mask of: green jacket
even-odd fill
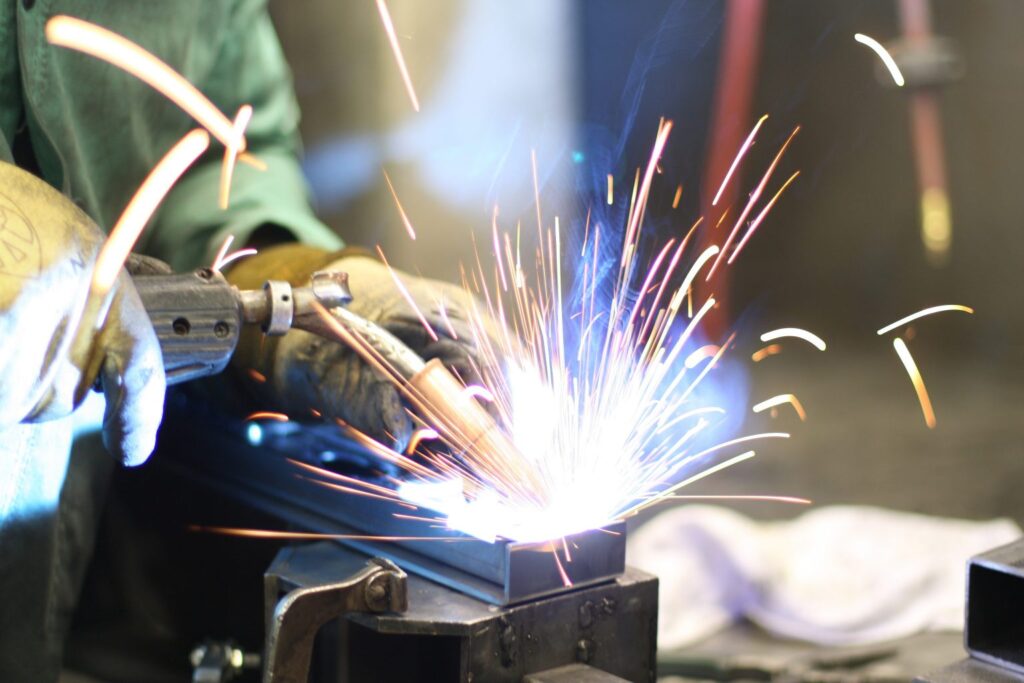
[[[0,0],[0,158],[10,160],[29,144],[43,179],[67,194],[102,226],[109,229],[149,170],[183,134],[197,125],[189,116],[144,83],[106,63],[86,55],[46,43],[44,25],[52,15],[65,14],[101,25],[133,40],[177,69],[231,119],[242,104],[252,104],[255,112],[247,134],[249,149],[270,166],[263,173],[241,163],[236,167],[229,210],[221,211],[216,202],[223,148],[215,144],[180,181],[140,240],[139,250],[169,262],[180,271],[208,262],[225,235],[234,234],[239,246],[256,227],[271,223],[288,229],[301,241],[332,250],[342,246],[337,236],[313,216],[297,160],[299,115],[289,72],[263,0]]]

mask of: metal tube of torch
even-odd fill
[[[389,377],[424,419],[452,444],[457,444],[471,454],[473,461],[478,464],[498,462],[521,463],[524,459],[493,418],[465,389],[462,383],[436,358],[426,362],[401,341],[385,329],[341,307],[329,309],[315,305],[318,315],[297,317],[292,326],[334,340],[339,338],[355,351],[370,365]],[[540,498],[544,495],[540,481],[524,481],[525,485]]]

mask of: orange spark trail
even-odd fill
[[[394,270],[387,261],[382,249],[378,244],[376,250],[382,261],[387,268],[392,278],[403,297],[414,311],[424,328],[434,342],[438,340],[438,336],[432,327],[428,322],[422,312],[413,299],[411,295]]]
[[[226,144],[221,176],[219,192],[219,205],[222,210],[226,210],[229,205],[230,187],[236,160],[240,151],[239,147],[243,144],[245,131],[252,117],[253,109],[251,105],[246,104],[241,106],[233,123],[234,135],[231,139],[230,143]]]
[[[826,351],[826,344],[823,339],[808,331],[800,328],[791,327],[787,328],[781,328],[762,334],[760,338],[762,342],[774,341],[776,339],[790,337],[800,339],[814,346],[821,351]]]
[[[920,372],[908,348],[903,340],[898,337],[893,340],[893,345],[911,380],[917,395],[927,427],[934,430],[936,424],[936,419],[934,411]]]
[[[430,428],[421,428],[416,430],[415,430],[406,449],[406,454],[412,454],[423,440],[435,440],[440,438],[438,432]]]
[[[416,240],[416,234],[414,228],[405,211],[400,201],[393,185],[387,172],[382,169],[383,174],[389,189],[400,215],[401,219],[406,230],[412,240]]]
[[[212,526],[189,525],[190,531],[251,538],[308,540],[319,539],[382,541],[479,541],[475,538],[459,537],[436,537],[428,536],[424,537],[402,536],[378,536],[281,531]]]
[[[419,113],[420,107],[419,102],[401,50],[395,30],[388,8],[383,0],[376,0],[378,10],[393,53],[394,55],[407,92],[414,110]]]
[[[108,292],[145,226],[162,200],[180,177],[209,146],[209,136],[204,130],[193,130],[187,134],[160,160],[140,186],[111,231],[97,258],[91,285],[93,292],[102,297]]]
[[[683,189],[682,183],[677,187],[672,203],[672,208],[677,209],[679,205]]]
[[[118,34],[85,21],[59,14],[48,21],[45,30],[47,40],[52,44],[79,51],[107,62],[135,76],[167,97],[189,114],[223,144],[227,146],[237,143],[237,152],[244,152],[246,148],[245,139],[238,134],[233,123],[222,113],[194,86],[165,63],[141,47]]]
[[[709,271],[706,281],[710,281],[724,257],[726,256],[735,237],[743,225],[747,217],[762,194],[767,184],[795,136],[800,131],[800,126],[797,126],[790,135],[779,150],[755,189],[751,194],[744,208],[722,246],[721,252]]]
[[[765,358],[780,353],[783,347],[779,344],[771,344],[757,351],[752,354],[751,358],[753,362],[759,362]]]
[[[775,204],[779,198],[792,182],[800,175],[799,169],[790,176],[766,205],[752,223],[732,253],[727,260],[727,264],[732,264],[746,244]]]
[[[801,403],[794,394],[780,394],[759,403],[752,407],[752,411],[756,413],[788,403],[792,406],[801,421],[806,421],[807,415]]]
[[[877,333],[880,336],[920,318],[941,312],[952,311],[958,311],[973,314],[975,309],[961,305],[940,305],[923,309],[898,320],[878,330]]]
[[[764,495],[672,495],[662,499],[677,500],[727,500],[750,501],[762,501],[787,503],[803,505],[809,505],[814,502],[807,498],[788,496]]]
[[[758,131],[769,115],[765,114],[760,118],[751,131],[730,166],[721,184],[712,201],[712,206],[716,206],[724,190],[746,152],[748,151],[754,140]]]
[[[613,176],[610,172],[607,176],[607,203],[610,207],[614,202],[614,181]]]
[[[285,422],[289,421],[289,417],[282,413],[270,411],[258,411],[248,415],[245,419],[245,421],[251,421],[265,419],[273,420],[281,422]]]

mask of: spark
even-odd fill
[[[102,298],[109,292],[123,265],[146,225],[160,203],[180,177],[209,146],[209,136],[204,130],[193,130],[185,135],[155,166],[131,199],[104,243],[96,260],[91,288]]]
[[[673,495],[665,498],[672,500],[711,500],[734,501],[755,501],[776,502],[803,505],[811,505],[813,501],[806,498],[790,496],[766,495],[730,495]]]
[[[812,345],[820,351],[826,351],[826,342],[818,336],[804,329],[792,327],[786,328],[781,328],[762,334],[759,339],[763,342],[769,342],[777,339],[790,337],[800,339]]]
[[[139,79],[165,96],[191,116],[226,147],[235,149],[241,160],[251,161],[253,157],[247,154],[244,133],[192,84],[164,62],[143,48],[120,35],[91,23],[65,15],[58,15],[48,21],[45,28],[46,39],[52,44],[79,51],[109,63]]]
[[[384,0],[376,0],[377,7],[387,36],[404,84],[414,111],[419,112],[420,108],[419,102],[408,71],[406,64],[390,14]]]
[[[681,198],[683,190],[682,184],[679,184],[676,189],[676,191],[672,201],[672,208],[677,209],[679,205]]]
[[[559,558],[557,550],[552,550],[552,555],[556,564],[557,569],[564,586],[568,588],[573,585]]]
[[[614,204],[614,180],[613,176],[610,172],[607,176],[607,204],[610,206]]]
[[[728,184],[741,160],[752,145],[758,131],[768,117],[767,113],[758,120],[741,147],[730,166],[721,184],[712,201],[712,206],[717,206],[719,200],[725,188]]]
[[[732,264],[779,198],[794,180],[800,175],[800,171],[795,171],[784,183],[751,224],[747,231],[727,260],[727,264]]]
[[[244,140],[244,135],[253,113],[253,107],[247,104],[241,106],[232,125],[234,134],[225,146],[225,150],[219,190],[219,205],[222,210],[228,209],[229,205],[230,188],[234,170],[235,163]]]
[[[405,211],[398,197],[397,193],[387,172],[382,169],[383,174],[389,189],[400,215],[401,219],[406,230],[412,240],[416,240],[416,234],[414,228]]]
[[[926,308],[904,317],[879,329],[876,333],[880,336],[905,325],[915,320],[931,315],[942,312],[953,311],[958,311],[972,314],[975,312],[973,308],[961,305],[939,305]]]
[[[463,397],[479,399],[490,403],[494,403],[495,397],[491,391],[485,387],[478,385],[470,385],[465,387],[462,393]]]
[[[801,128],[797,125],[776,154],[768,168],[762,176],[761,180],[750,195],[745,206],[721,248],[721,252],[709,271],[706,281],[710,281],[717,269],[723,257],[727,254],[732,243],[756,203],[760,198],[766,186],[789,146]]]
[[[692,369],[701,362],[706,359],[715,357],[720,349],[719,346],[711,344],[700,347],[689,355],[684,362],[685,369]]]
[[[252,413],[245,418],[245,421],[270,420],[281,422],[289,422],[289,417],[283,413],[270,411],[258,411],[253,413]]]
[[[477,540],[463,536],[455,537],[424,536],[420,537],[410,536],[382,536],[282,531],[230,527],[190,525],[188,530],[195,532],[250,538],[269,539],[302,540],[352,540],[385,542],[402,541],[439,541],[452,542]]]
[[[410,454],[414,453],[421,442],[428,440],[436,440],[440,438],[440,434],[434,429],[425,427],[415,430],[406,449],[406,454]]]
[[[898,337],[893,339],[893,345],[911,380],[919,401],[926,425],[929,429],[934,429],[936,425],[936,419],[928,393],[921,374],[905,342]]]
[[[247,372],[248,376],[255,381],[261,383],[265,383],[267,380],[265,376],[257,370],[253,369],[249,369]]]
[[[752,411],[758,413],[787,403],[792,406],[801,421],[806,421],[807,415],[801,403],[794,394],[782,394],[772,397],[753,406]]]
[[[403,297],[410,306],[433,341],[438,341],[438,336],[436,332],[429,323],[411,295],[395,271],[390,265],[379,245],[376,248],[377,252],[392,278],[397,288]]]
[[[864,34],[858,33],[854,35],[856,41],[870,48],[876,53],[890,73],[895,84],[899,87],[905,86],[905,80],[901,71],[892,56],[886,48],[876,40]]]
[[[234,235],[228,235],[219,249],[211,265],[211,271],[220,272],[227,265],[238,259],[257,254],[257,249],[249,247],[234,251],[229,254],[228,251],[234,239]]]
[[[779,344],[770,344],[757,351],[752,354],[751,358],[753,362],[759,362],[765,358],[780,353],[783,347]]]

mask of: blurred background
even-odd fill
[[[799,169],[801,173],[732,268],[723,319],[740,332],[740,359],[758,348],[758,334],[792,324],[814,331],[830,344],[825,354],[797,342],[760,363],[746,363],[750,386],[736,388],[751,403],[782,392],[795,392],[808,412],[804,424],[785,406],[776,417],[752,414],[749,426],[793,431],[794,439],[765,446],[755,460],[700,484],[695,493],[782,493],[808,496],[820,503],[868,503],[935,514],[979,518],[1007,515],[1024,521],[1024,503],[1017,484],[1023,474],[1024,312],[1019,296],[1024,255],[1024,194],[1019,188],[1024,148],[1024,49],[1015,33],[1024,20],[1024,4],[1013,0],[976,1],[722,0],[615,2],[392,0],[388,3],[422,108],[414,113],[373,3],[273,0],[270,6],[293,70],[304,118],[305,166],[320,215],[352,244],[381,245],[398,266],[431,276],[458,279],[458,263],[472,261],[472,234],[486,244],[495,203],[506,228],[534,216],[530,154],[535,151],[545,220],[577,221],[603,197],[606,173],[615,174],[617,201],[625,203],[636,167],[645,163],[661,116],[676,122],[650,202],[652,243],[682,234],[702,211],[737,148],[759,115],[770,116],[733,186],[735,202],[745,198],[794,126],[802,126],[773,185]],[[912,386],[890,343],[874,330],[922,307],[948,302],[975,307],[975,316],[953,313],[923,320],[906,334],[935,406],[937,428],[927,429]],[[863,32],[894,49],[916,39],[925,46],[905,88],[895,88],[876,54],[853,38]],[[381,171],[386,169],[419,237],[408,239]],[[736,505],[749,515],[773,517],[799,512],[781,505]],[[678,208],[670,207],[679,184],[683,189]]]

